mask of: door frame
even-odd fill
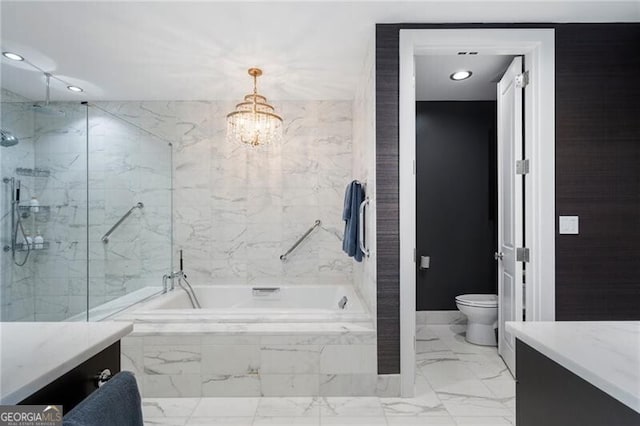
[[[527,319],[533,321],[555,321],[555,44],[554,29],[429,29],[409,30],[401,29],[399,44],[399,215],[400,247],[400,363],[401,397],[413,397],[415,376],[416,276],[414,253],[416,245],[416,232],[415,129],[415,56],[444,53],[453,50],[467,51],[474,50],[488,54],[524,55],[525,68],[530,74],[530,83],[525,89],[525,158],[530,159],[530,171],[525,180],[525,228],[527,232],[527,246],[530,250],[530,262],[527,266],[527,285],[525,291],[527,306]]]

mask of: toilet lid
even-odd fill
[[[456,296],[456,301],[464,305],[483,307],[497,307],[498,303],[497,295],[493,294],[468,294],[464,295]]]

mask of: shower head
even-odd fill
[[[32,107],[33,111],[38,114],[53,117],[60,117],[66,115],[64,111],[55,109],[50,106],[50,82],[51,74],[46,72],[44,73],[46,84],[46,95],[44,104],[34,104]]]
[[[0,146],[6,147],[10,147],[18,144],[19,143],[19,139],[10,132],[2,129],[0,131]]]

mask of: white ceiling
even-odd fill
[[[512,56],[496,55],[461,55],[454,54],[450,55],[442,55],[420,56],[416,57],[416,100],[421,101],[432,101],[449,100],[453,101],[476,100],[493,100],[497,99],[496,84],[505,72],[512,60]],[[454,81],[450,79],[450,74],[463,70],[472,71],[472,76],[466,80]]]
[[[512,0],[490,1],[353,1],[223,2],[217,1],[173,2],[75,1],[62,2],[4,1],[0,3],[2,50],[18,52],[43,69],[85,89],[84,94],[73,94],[55,81],[52,86],[53,100],[108,100],[237,99],[250,91],[251,83],[245,69],[251,66],[260,66],[265,70],[260,90],[271,99],[352,99],[368,46],[372,46],[376,23],[411,22],[577,22],[640,21],[640,1]],[[20,64],[2,58],[2,86],[35,101],[44,97],[43,77]]]

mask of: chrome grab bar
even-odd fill
[[[311,233],[314,229],[321,225],[321,222],[318,218],[314,223],[314,225],[301,236],[293,245],[288,251],[280,256],[280,260],[284,262],[285,261],[287,260],[288,255],[296,249]]]
[[[101,239],[104,244],[108,243],[111,235],[116,228],[118,228],[121,223],[128,218],[128,217],[132,212],[134,210],[138,208],[138,209],[142,209],[145,205],[141,202],[139,202],[135,205],[124,214],[122,218],[116,222],[116,224],[111,227],[103,236]]]
[[[370,257],[370,251],[365,245],[365,240],[364,217],[365,207],[370,204],[370,199],[367,197],[360,205],[359,210],[358,233],[358,239],[360,248],[366,257]]]

